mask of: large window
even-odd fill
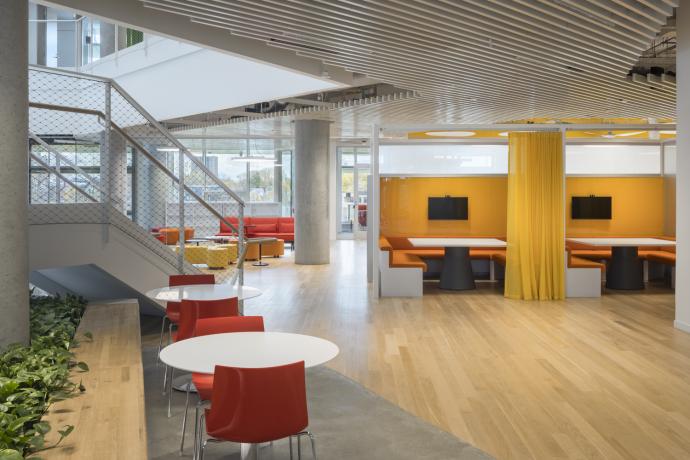
[[[231,189],[243,198],[250,205],[246,211],[250,215],[281,215],[288,216],[292,214],[292,140],[252,139],[248,141],[244,139],[184,139],[183,142],[188,149],[201,157],[209,169],[221,179]],[[212,184],[207,184],[205,196],[213,202]]]

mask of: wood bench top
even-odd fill
[[[50,422],[52,428],[46,439],[46,445],[52,445],[57,439],[57,431],[67,425],[74,425],[74,430],[58,447],[41,452],[40,457],[45,460],[77,460],[110,459],[147,460],[147,449],[143,370],[142,364],[139,316],[139,305],[135,299],[113,303],[88,305],[77,331],[78,347],[74,349],[76,360],[86,362],[91,370],[86,372],[73,371],[73,382],[82,381],[87,390],[78,396],[52,404],[43,420]],[[83,338],[86,332],[93,334],[93,341]]]

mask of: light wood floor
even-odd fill
[[[412,413],[503,459],[690,459],[690,336],[673,328],[673,292],[661,288],[642,294],[610,294],[601,298],[553,302],[523,302],[504,299],[498,289],[486,285],[474,292],[448,293],[429,288],[423,299],[370,299],[366,282],[365,245],[359,241],[338,241],[333,248],[331,266],[295,266],[289,255],[281,259],[268,259],[269,268],[248,267],[245,283],[266,290],[263,296],[246,302],[245,314],[264,314],[268,329],[305,333],[325,337],[340,345],[341,355],[328,365]]]

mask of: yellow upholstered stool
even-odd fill
[[[229,259],[229,254],[230,250],[227,248],[215,246],[207,248],[207,256],[206,263],[210,269],[222,269],[227,267]]]
[[[237,260],[238,256],[238,248],[236,243],[229,243],[225,244],[221,244],[214,246],[228,249],[228,253],[229,257],[228,259],[228,263],[233,263]]]
[[[205,264],[207,257],[207,247],[203,246],[185,245],[184,257],[186,261],[192,264]],[[175,246],[175,252],[179,254],[179,246]]]
[[[279,257],[284,255],[284,240],[278,239],[275,241],[262,243],[262,256],[267,257]]]
[[[258,243],[247,243],[247,250],[245,258],[245,260],[258,260],[259,258],[259,248]]]

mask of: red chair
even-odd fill
[[[241,332],[264,332],[264,326],[263,317],[259,316],[232,316],[228,317],[201,318],[196,321],[194,332],[194,336],[201,336],[215,334]],[[195,420],[198,420],[198,413],[200,405],[206,401],[210,400],[213,384],[213,374],[206,374],[192,373],[192,381],[197,391],[199,399],[196,409],[197,414]],[[180,453],[183,453],[184,446],[189,400],[189,388],[188,388],[185,405],[185,411],[183,419],[182,437],[180,449]],[[196,422],[195,425],[195,438],[197,427]]]
[[[196,323],[199,318],[208,318],[232,316],[239,316],[238,298],[233,298],[205,301],[188,300],[184,299],[180,302],[178,323],[176,332],[171,334],[172,340],[175,342],[193,337]],[[170,388],[170,393],[168,396],[168,417],[171,417],[171,410],[172,388]],[[174,370],[172,368],[170,378],[170,387],[172,387],[172,380],[174,376]],[[167,365],[164,380],[164,386],[167,379]]]
[[[302,435],[306,435],[310,438],[313,456],[316,458],[313,434],[305,430],[308,424],[304,361],[291,364],[267,368],[237,368],[221,366],[215,367],[213,388],[211,398],[211,406],[201,417],[198,443],[201,447],[199,458],[203,459],[205,447],[208,442],[232,441],[230,442],[256,444],[278,440],[286,437],[290,437],[290,449],[292,455],[292,436],[298,436],[298,455],[301,450],[299,440]],[[201,443],[204,429],[211,438]]]
[[[169,287],[188,285],[209,284],[215,284],[215,276],[212,274],[197,274],[193,275],[169,275]],[[166,313],[162,321],[161,332],[159,341],[158,354],[161,352],[166,320],[169,322],[169,342],[172,337],[172,325],[178,323],[179,317],[180,302],[167,302],[166,309]]]

